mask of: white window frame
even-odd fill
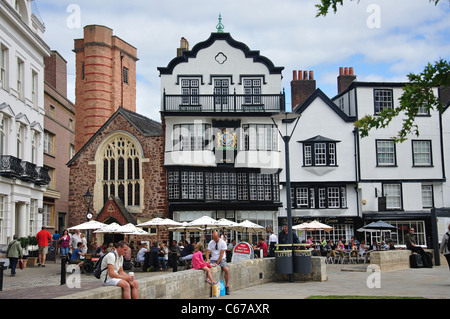
[[[431,140],[412,140],[411,143],[412,143],[413,161],[413,166],[432,166],[432,147]]]

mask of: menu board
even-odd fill
[[[245,242],[239,242],[233,249],[233,253],[232,257],[231,262],[236,262],[236,261],[252,259],[254,258],[254,253],[253,248],[249,243]]]

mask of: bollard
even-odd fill
[[[66,283],[66,269],[67,257],[65,254],[61,259],[61,285],[65,285]]]
[[[172,253],[171,256],[171,261],[173,269],[173,272],[177,272],[177,270],[178,258],[177,253]]]
[[[0,262],[0,291],[2,291],[3,285],[4,268],[4,262]]]

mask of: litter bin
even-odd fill
[[[293,274],[293,270],[292,249],[292,244],[277,244],[275,250],[275,263],[276,273],[279,274]]]
[[[311,273],[312,269],[311,262],[311,250],[310,250],[305,247],[309,244],[293,244],[293,264],[294,272],[296,273],[303,274],[307,274]]]

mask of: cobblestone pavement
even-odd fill
[[[430,268],[408,269],[390,272],[376,273],[365,272],[367,265],[350,265],[342,267],[334,267],[328,264],[327,269],[328,280],[324,282],[274,282],[235,291],[231,290],[231,295],[220,297],[220,299],[303,299],[312,295],[348,295],[371,296],[399,296],[422,297],[434,299],[450,299],[450,271],[447,265]],[[48,262],[45,268],[35,266],[27,267],[23,270],[17,270],[16,277],[10,277],[10,269],[4,271],[3,291],[0,291],[0,299],[49,299],[61,296],[67,296],[78,291],[96,288],[101,286],[101,282],[92,275],[81,275],[77,277],[81,279],[78,288],[69,288],[75,284],[71,279],[76,278],[68,275],[66,284],[61,286],[61,263]],[[134,272],[137,280],[162,273],[152,273]]]

